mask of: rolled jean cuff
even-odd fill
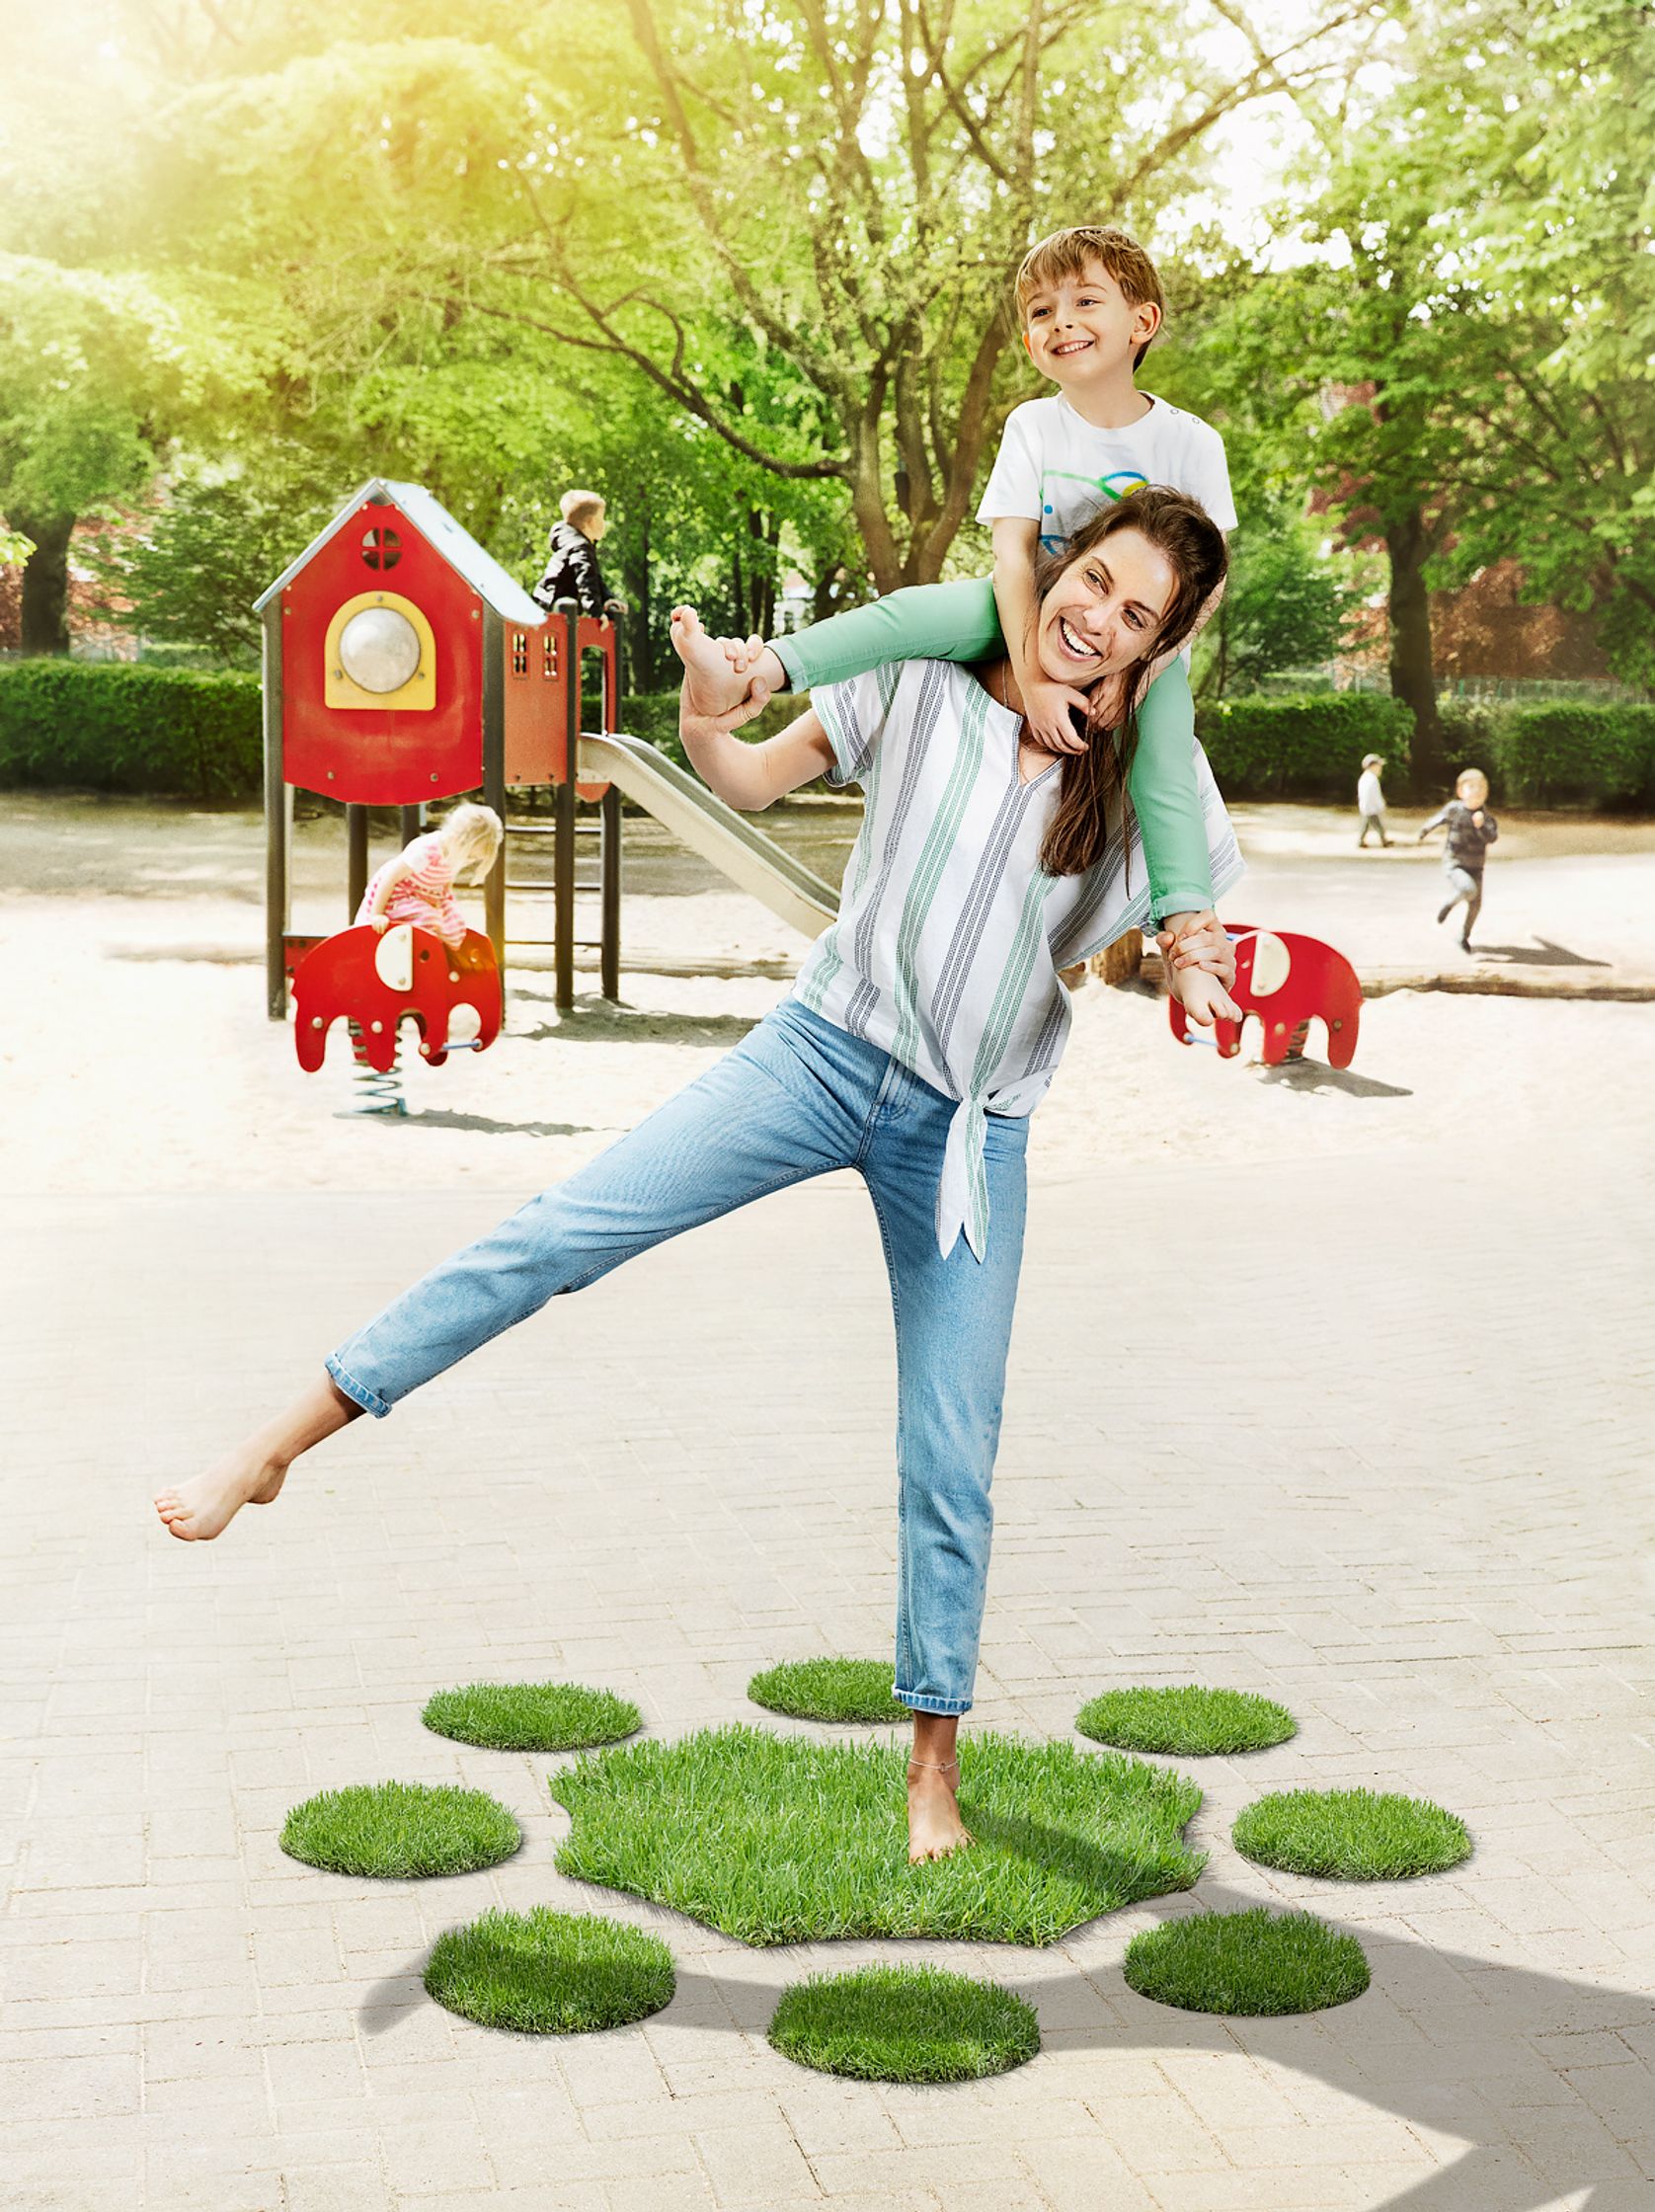
[[[338,1388],[357,1406],[377,1419],[387,1417],[392,1409],[391,1404],[377,1393],[355,1380],[341,1364],[337,1355],[329,1355],[325,1362],[326,1371]]]
[[[972,1698],[953,1699],[930,1697],[905,1691],[894,1685],[893,1695],[897,1700],[914,1711],[943,1716],[961,1716],[970,1710],[973,1702]]]
[[[1151,929],[1158,931],[1167,917],[1174,913],[1215,910],[1216,905],[1212,890],[1191,885],[1156,892],[1151,903]]]

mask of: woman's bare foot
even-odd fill
[[[954,1757],[941,1765],[910,1758],[907,1772],[908,1856],[911,1863],[942,1858],[974,1840],[960,1818],[957,1800],[959,1760]]]
[[[168,1488],[155,1495],[155,1508],[170,1534],[184,1541],[210,1540],[219,1535],[244,1505],[273,1503],[294,1459],[360,1416],[363,1409],[340,1390],[325,1372],[305,1387],[282,1412],[205,1474],[177,1488]]]
[[[768,666],[776,657],[758,641],[716,640],[706,632],[694,608],[681,606],[673,609],[670,620],[670,639],[685,669],[685,698],[691,713],[715,719],[729,713],[761,685],[767,693],[777,688]]]
[[[217,1538],[244,1505],[273,1503],[282,1486],[288,1465],[270,1460],[255,1447],[244,1447],[205,1474],[175,1489],[164,1490],[155,1496],[155,1508],[170,1534],[182,1540],[197,1541]]]

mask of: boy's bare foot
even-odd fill
[[[203,1475],[175,1489],[162,1490],[154,1499],[157,1512],[170,1534],[184,1541],[209,1540],[219,1536],[243,1505],[273,1503],[288,1472],[286,1464],[270,1461],[255,1449],[245,1448]]]
[[[910,1863],[938,1859],[975,1841],[960,1818],[957,1800],[959,1763],[956,1758],[940,1764],[910,1759],[907,1772],[908,1853]]]
[[[690,710],[699,716],[722,717],[747,699],[754,681],[746,667],[738,668],[726,652],[724,644],[708,635],[693,607],[680,606],[672,610],[670,627],[671,642],[685,669],[685,697]]]

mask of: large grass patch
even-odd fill
[[[1258,1799],[1239,1814],[1232,1826],[1232,1841],[1244,1856],[1268,1866],[1318,1877],[1353,1880],[1396,1879],[1443,1871],[1468,1857],[1473,1847],[1462,1821],[1432,1801],[1360,1789],[1281,1791]]]
[[[841,1723],[907,1723],[911,1711],[892,1696],[892,1662],[832,1657],[783,1663],[753,1676],[748,1687],[748,1697],[762,1707],[795,1717]]]
[[[1107,1692],[1090,1700],[1076,1716],[1076,1730],[1094,1740],[1132,1751],[1190,1757],[1239,1753],[1274,1746],[1291,1738],[1298,1730],[1292,1715],[1281,1705],[1256,1694],[1191,1685],[1184,1687],[1137,1687]]]
[[[524,1914],[492,1910],[470,1925],[444,1932],[433,1946],[424,1978],[427,1991],[447,2010],[485,2025],[540,2035],[591,2032],[636,2021],[662,2009],[672,1997],[676,1982],[670,1953],[660,1937],[606,1918],[564,1914],[539,1906]]]
[[[1172,1922],[1133,1937],[1124,1961],[1125,1980],[1139,1993],[1163,2005],[1213,2014],[1264,2016],[1306,2013],[1349,2002],[1369,1988],[1368,1960],[1356,1939],[1301,1912],[1273,1915],[1263,1907],[1230,1914],[1208,1914]]]
[[[768,2040],[785,2057],[816,2070],[862,2080],[918,2083],[958,2082],[1003,2073],[1032,2059],[1040,2049],[1039,2021],[1029,2005],[1002,1988],[927,1966],[874,1966],[839,1976],[816,1977],[785,1990],[772,2016]]]
[[[616,1742],[636,1732],[642,1723],[638,1706],[612,1693],[572,1684],[477,1684],[433,1694],[421,1714],[426,1727],[452,1739],[488,1748],[550,1753]]]
[[[866,1936],[940,1937],[1047,1944],[1084,1922],[1143,1898],[1191,1887],[1205,1862],[1181,1836],[1202,1797],[1185,1777],[1136,1760],[983,1733],[962,1740],[961,1807],[977,1843],[940,1861],[910,1867],[906,1860],[906,1749],[887,1745],[823,1743],[733,1726],[587,1756],[550,1778],[551,1794],[573,1814],[574,1831],[556,1855],[559,1871],[664,1904],[753,1945]]]
[[[341,1873],[386,1878],[430,1877],[469,1871],[496,1864],[517,1852],[522,1835],[511,1811],[483,1792],[454,1786],[388,1781],[321,1792],[290,1810],[278,1840],[282,1851],[301,1861]]]

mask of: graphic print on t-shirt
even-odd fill
[[[1140,471],[1129,469],[1116,470],[1094,477],[1079,472],[1047,468],[1042,471],[1041,484],[1042,509],[1040,545],[1047,553],[1058,554],[1064,550],[1069,536],[1081,519],[1074,513],[1074,497],[1071,493],[1065,500],[1070,525],[1065,529],[1060,521],[1056,488],[1059,481],[1085,486],[1088,492],[1101,493],[1109,502],[1117,502],[1133,493],[1148,488],[1148,479]]]

